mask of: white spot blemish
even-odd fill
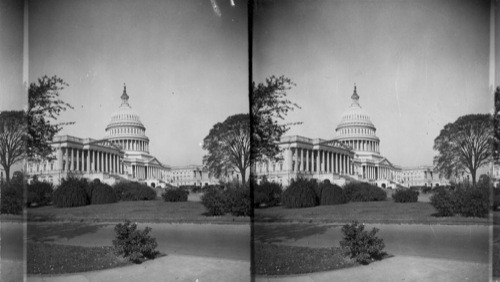
[[[216,2],[216,0],[211,0],[211,2],[213,9],[217,16],[221,17],[221,12]]]

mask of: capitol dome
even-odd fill
[[[110,121],[106,127],[105,131],[106,133],[106,139],[111,142],[127,151],[139,151],[149,153],[149,139],[145,134],[146,129],[140,120],[139,116],[131,107],[128,101],[129,97],[126,91],[126,87],[124,84],[124,89],[121,98],[122,101],[120,106],[112,115]]]
[[[351,97],[352,102],[349,108],[342,114],[340,122],[336,129],[335,137],[338,141],[351,147],[356,151],[361,151],[379,153],[379,139],[376,135],[376,129],[371,120],[370,116],[361,106],[359,102],[359,96],[357,92],[356,86],[354,86],[354,91]]]

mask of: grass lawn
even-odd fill
[[[160,199],[150,201],[127,201],[110,204],[98,205],[92,205],[69,208],[57,208],[53,206],[49,206],[28,209],[28,221],[70,221],[105,222],[122,222],[127,219],[133,222],[174,223],[250,223],[250,217],[237,217],[229,215],[221,216],[205,216],[206,210],[202,203],[197,201],[179,202],[166,202]]]
[[[332,248],[314,248],[291,246],[275,244],[271,244],[255,243],[254,264],[255,274],[260,275],[285,275],[307,273],[332,270],[350,267],[360,265],[356,261],[344,257],[341,252],[340,248],[336,247]]]
[[[81,272],[106,269],[133,264],[126,259],[118,257],[113,254],[112,247],[87,247],[63,245],[39,243],[35,243],[27,242],[27,274],[57,274]]]
[[[489,224],[489,218],[468,218],[459,216],[447,217],[435,217],[436,210],[431,204],[426,202],[406,203],[396,203],[391,199],[380,202],[356,202],[339,205],[323,206],[318,206],[309,208],[291,209],[280,207],[276,207],[254,210],[254,222],[287,222],[344,223],[355,220],[366,223],[429,224]]]

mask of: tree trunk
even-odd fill
[[[240,172],[242,180],[242,184],[243,184],[245,183],[246,171],[245,169],[241,169],[240,167]]]
[[[9,183],[10,181],[10,166],[4,166],[4,170],[6,174],[6,183]]]
[[[472,184],[475,189],[476,187],[476,170],[478,169],[471,169]]]

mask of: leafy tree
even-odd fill
[[[74,122],[55,123],[61,112],[67,110],[68,108],[73,109],[71,105],[59,99],[59,92],[69,85],[57,76],[48,77],[44,76],[38,79],[36,83],[31,83],[28,92],[28,102],[27,119],[28,127],[27,150],[27,156],[32,159],[48,158],[53,151],[50,143],[55,135],[62,130],[62,126],[72,124]]]
[[[26,124],[23,111],[5,111],[0,113],[0,162],[6,174],[6,181],[10,183],[10,169],[12,165],[22,160],[25,154],[26,136]]]
[[[228,117],[224,122],[215,124],[203,141],[203,149],[208,151],[208,154],[204,156],[203,161],[204,165],[216,178],[224,175],[228,175],[230,171],[238,170],[242,177],[242,182],[245,182],[246,171],[250,164],[250,119],[248,114],[238,114]]]
[[[279,123],[285,119],[288,112],[300,107],[286,98],[287,92],[295,85],[290,79],[283,76],[278,77],[272,76],[265,80],[265,83],[252,83],[251,104],[251,116],[253,129],[252,134],[252,161],[258,161],[265,157],[272,159],[276,159],[279,152],[279,148],[277,143],[283,135],[289,130],[291,125],[300,124],[299,122],[293,123]]]
[[[449,178],[453,175],[458,175],[464,172],[472,174],[472,184],[476,187],[476,173],[477,169],[486,164],[491,160],[492,153],[491,146],[493,137],[492,122],[492,117],[488,114],[472,114],[460,117],[453,123],[447,124],[441,131],[439,135],[434,141],[434,150],[438,151],[438,155],[434,157],[434,164],[439,173]]]

